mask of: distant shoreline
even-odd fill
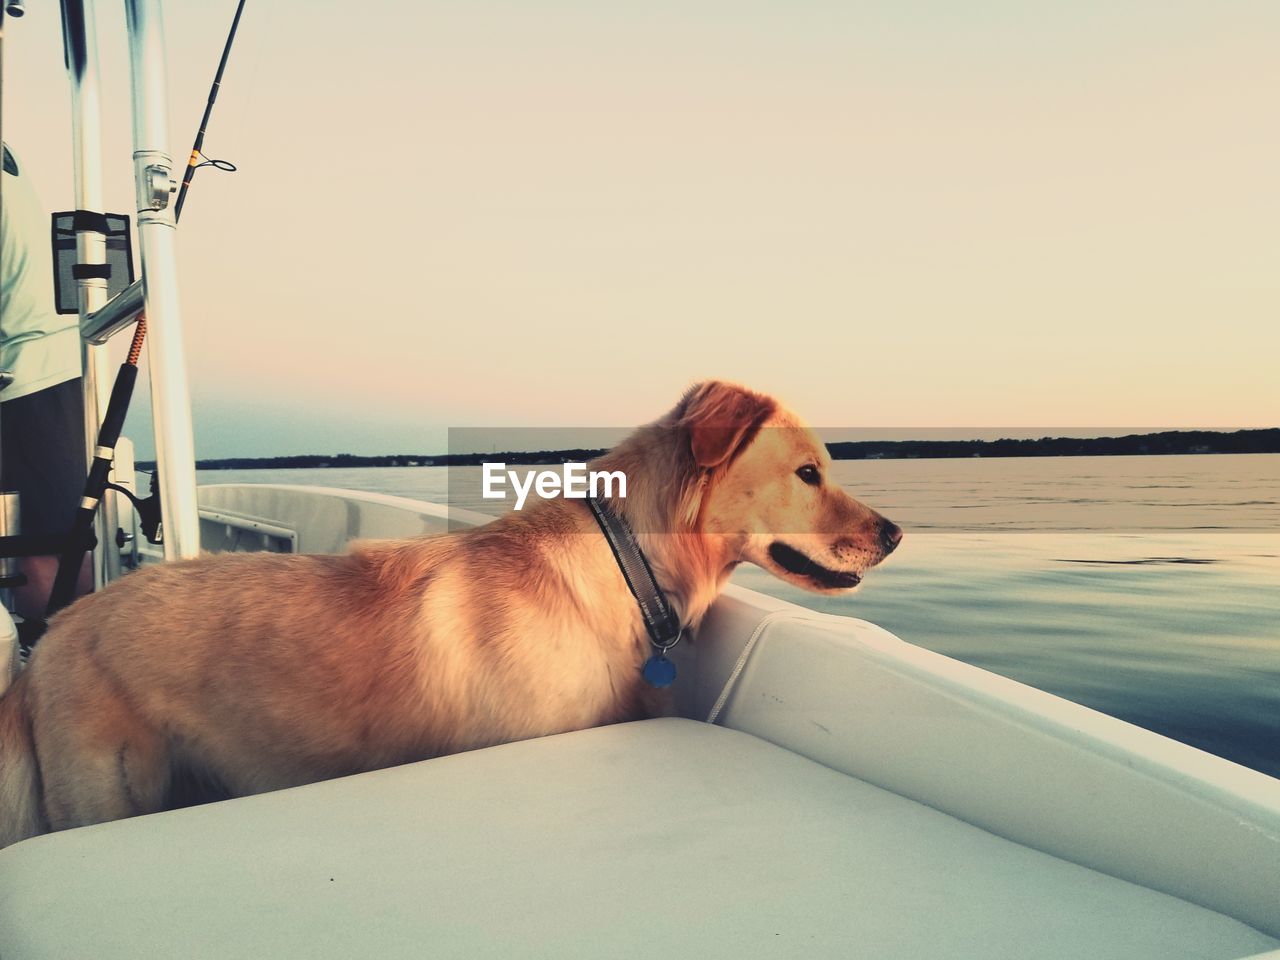
[[[1108,456],[1145,456],[1280,453],[1280,428],[1233,431],[1174,431],[1118,437],[964,440],[844,441],[827,445],[833,460],[934,459]],[[520,465],[589,461],[606,451],[599,449],[567,449],[550,451],[455,454],[404,454],[369,456],[346,454],[314,454],[272,457],[241,457],[198,460],[196,466],[200,470],[353,468],[358,467],[469,466],[498,461]],[[155,461],[139,461],[138,468],[152,470]]]

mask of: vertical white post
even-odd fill
[[[93,0],[61,0],[65,60],[71,86],[72,129],[75,202],[77,209],[104,213],[99,73]],[[86,470],[93,460],[98,432],[111,390],[112,372],[106,349],[81,340],[86,456]],[[120,557],[114,539],[119,522],[115,496],[104,495],[94,522],[99,547],[92,553],[95,589],[99,589],[120,575]],[[108,295],[106,278],[82,278],[78,280],[80,322],[106,302]],[[95,230],[77,231],[77,263],[100,264],[106,262],[106,237]]]
[[[125,0],[132,82],[135,183],[137,190],[137,219],[149,347],[151,389],[158,474],[160,485],[165,559],[169,560],[197,556],[200,546],[190,402],[177,279],[176,224],[171,203],[173,166],[169,146],[163,30],[158,0]]]

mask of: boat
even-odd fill
[[[1062,699],[914,646],[863,620],[819,613],[730,585],[690,643],[675,648],[679,671],[673,715],[508,744],[294,788],[34,837],[0,851],[0,955],[9,960],[80,957],[556,957],[1199,958],[1280,958],[1280,781]],[[333,553],[353,539],[435,534],[488,519],[447,505],[314,486],[196,484],[166,186],[172,171],[164,145],[159,0],[126,0],[134,75],[143,281],[110,302],[86,290],[81,311],[87,342],[146,315],[151,327],[163,549],[151,545],[137,521],[125,519],[121,550],[99,550],[94,569],[101,584],[139,564],[171,561],[203,549]],[[77,205],[96,210],[92,191],[93,57],[70,58],[81,165]],[[90,0],[62,0],[69,50],[92,53]],[[94,237],[82,238],[80,255],[94,257]]]

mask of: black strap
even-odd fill
[[[77,264],[72,265],[71,272],[73,279],[82,279],[97,278],[110,279],[112,272],[112,266],[106,263],[98,264]]]
[[[78,209],[73,212],[72,223],[72,230],[77,232],[88,231],[106,234],[111,232],[110,224],[105,214],[93,211]]]
[[[682,632],[682,624],[658,584],[649,564],[626,520],[594,497],[587,497],[587,502],[608,542],[626,582],[637,603],[652,644],[662,652],[677,644]]]
[[[22,535],[0,536],[0,558],[25,557],[32,556],[59,555],[66,548],[67,538],[65,533],[45,535]]]

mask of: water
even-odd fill
[[[1280,455],[1239,456],[853,461],[836,463],[834,477],[852,493],[903,525],[908,534],[898,552],[853,595],[827,599],[790,587],[754,567],[740,568],[735,582],[815,609],[872,620],[911,642],[1064,697],[1280,777]],[[332,486],[443,501],[449,489],[445,468],[382,468],[202,472],[200,482],[271,482]],[[471,498],[457,505],[494,512],[496,505]]]

